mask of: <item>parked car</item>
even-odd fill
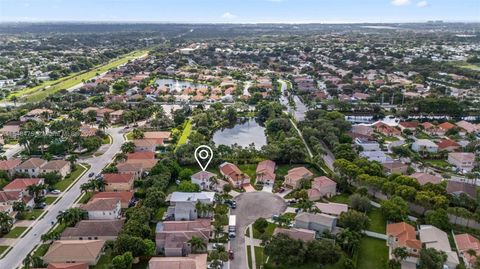
[[[232,260],[234,259],[234,254],[233,250],[229,250],[228,255],[229,253],[229,259]]]
[[[92,172],[88,174],[88,177],[92,177],[96,174],[93,172]]]
[[[278,193],[282,193],[285,192],[285,187],[284,189],[283,187],[279,189]]]
[[[57,189],[53,190],[49,193],[56,195],[60,194],[62,192],[59,190],[55,190]]]
[[[236,201],[230,200],[226,200],[224,203],[228,205],[230,208],[235,209],[236,209],[237,203],[236,205]]]

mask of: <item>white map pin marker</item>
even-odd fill
[[[206,170],[213,157],[213,152],[211,148],[209,146],[205,145],[201,145],[195,149],[195,153],[194,153],[196,161],[202,169],[204,171]]]

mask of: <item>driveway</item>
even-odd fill
[[[284,200],[279,196],[266,192],[251,192],[249,193],[243,193],[237,196],[235,200],[237,203],[237,207],[235,210],[231,210],[230,214],[236,215],[237,225],[237,237],[230,241],[230,245],[235,254],[235,259],[230,264],[230,269],[243,269],[248,268],[245,241],[245,232],[247,227],[257,219],[261,217],[268,218],[275,214],[280,214],[284,212],[287,206]]]

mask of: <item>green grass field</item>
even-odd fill
[[[20,237],[21,234],[29,228],[27,227],[14,227],[10,232],[3,236],[5,238],[16,238]]]
[[[51,205],[52,204],[56,201],[57,197],[49,196],[47,197],[45,197],[45,202],[47,205]]]
[[[9,247],[10,246],[0,245],[0,255],[2,255]]]
[[[251,250],[251,246],[249,245],[247,245],[247,256],[248,268],[253,269],[252,266],[252,261]]]
[[[75,167],[75,170],[68,176],[64,179],[54,185],[55,189],[57,189],[61,191],[65,191],[71,184],[79,178],[79,176],[83,174],[83,172],[89,168],[86,164],[82,166],[77,164]]]
[[[261,266],[265,263],[266,257],[264,257],[264,251],[263,253],[264,247],[254,246],[254,251],[256,263],[256,269],[258,269],[262,268]]]
[[[45,255],[48,250],[50,246],[50,244],[43,244],[39,246],[33,254],[33,256],[42,257]]]
[[[188,119],[185,124],[184,127],[183,131],[177,143],[177,148],[182,145],[187,143],[188,138],[192,130],[192,123],[190,119]]]
[[[265,230],[265,234],[269,236],[272,236],[274,231],[277,226],[277,225],[273,223],[269,223],[266,229]],[[259,231],[254,228],[253,229],[253,238],[260,239],[261,235],[262,235]]]
[[[82,72],[75,73],[63,78],[56,80],[52,81],[48,81],[38,86],[24,89],[20,91],[14,93],[9,96],[10,101],[14,96],[23,101],[32,102],[36,102],[40,101],[45,98],[49,95],[57,92],[63,89],[67,89],[72,87],[83,82],[81,81],[89,80],[96,76],[109,70],[124,64],[131,60],[139,57],[143,55],[149,51],[146,50],[138,50],[140,51],[135,51],[122,56],[103,65],[98,66],[90,71]]]
[[[369,230],[375,232],[385,234],[386,230],[386,221],[382,214],[381,213],[380,209],[376,208],[374,208],[367,214],[370,219],[370,225]]]
[[[373,268],[378,269],[382,269],[387,268],[388,256],[388,248],[385,241],[379,239],[368,237],[364,237],[361,241],[359,248],[357,263],[357,269],[371,269]]]

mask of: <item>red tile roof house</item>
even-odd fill
[[[406,261],[411,262],[416,262],[419,255],[420,250],[422,247],[421,241],[417,239],[416,234],[415,228],[411,225],[405,222],[396,223],[388,224],[386,229],[387,241],[387,246],[389,246],[389,253],[390,259],[393,258],[392,252],[396,248],[401,247],[405,247],[409,254],[409,256]]]
[[[396,136],[401,134],[400,130],[399,130],[394,127],[388,125],[382,122],[378,122],[373,125],[373,128],[374,126],[376,132],[381,133],[387,136]]]
[[[289,236],[291,238],[296,240],[300,240],[306,242],[315,240],[316,231],[299,228],[294,228],[288,229],[276,227],[273,233],[274,235],[281,234],[285,234]]]
[[[454,236],[455,242],[457,249],[467,266],[467,268],[473,268],[473,266],[477,258],[476,256],[473,256],[467,253],[470,249],[476,252],[477,256],[480,256],[480,241],[476,238],[469,234],[459,234]]]
[[[463,120],[456,123],[456,125],[462,129],[465,130],[465,133],[474,133],[479,131],[479,128],[475,125],[469,122]]]
[[[43,257],[44,263],[85,263],[92,266],[96,265],[100,258],[103,253],[105,241],[101,240],[58,240],[53,242],[47,252]]]
[[[122,120],[124,112],[124,110],[116,110],[118,111],[114,111],[110,113],[110,121],[113,123],[120,123]]]
[[[438,145],[439,151],[446,151],[451,152],[459,150],[461,146],[456,142],[452,140],[448,139],[443,139],[436,145]]]
[[[144,132],[144,139],[148,139],[155,140],[155,141],[157,144],[158,145],[164,145],[165,141],[166,141],[170,140],[171,136],[171,132],[163,131],[159,131],[157,132]]]
[[[34,177],[38,176],[41,172],[41,168],[45,163],[46,165],[47,161],[39,158],[31,158],[16,167],[16,172],[21,173],[25,173],[29,175],[30,177]]]
[[[211,219],[198,219],[191,221],[171,221],[159,222],[157,223],[155,240],[157,248],[157,252],[162,253],[166,256],[185,256],[191,253],[191,249],[188,242],[193,236],[200,238],[207,244],[211,235]]]
[[[417,122],[400,122],[398,126],[402,132],[407,129],[412,131],[415,132],[417,127],[419,126],[419,123]]]
[[[26,202],[27,207],[28,206],[33,207],[34,203],[32,197],[28,197],[31,198],[27,201],[25,200],[27,200],[23,195],[21,191],[0,191],[0,206],[5,207],[1,209],[3,212],[10,213],[14,210],[10,207],[12,206],[14,202]]]
[[[105,173],[107,174],[103,174],[103,180],[106,182],[105,191],[111,192],[122,191],[129,191],[133,190],[134,176],[133,174],[125,173],[126,174],[112,173]]]
[[[135,179],[141,178],[144,172],[148,172],[149,171],[155,166],[158,161],[159,160],[153,159],[129,159],[129,160],[117,164],[117,169],[119,173],[126,174],[130,174],[134,175]]]
[[[419,172],[417,172],[411,175],[410,176],[410,177],[416,179],[421,186],[425,185],[428,183],[435,184],[439,184],[442,180],[442,178],[437,176],[432,175],[427,173]]]
[[[437,126],[433,124],[428,122],[425,122],[420,125],[423,126],[424,132],[425,132],[430,135],[439,135],[440,133],[444,134],[444,131],[442,130]]]
[[[201,190],[211,190],[215,189],[215,180],[217,176],[216,174],[206,171],[199,171],[191,176],[191,182],[199,186]]]
[[[99,199],[110,198],[119,199],[121,203],[121,208],[128,208],[131,200],[132,200],[133,196],[133,192],[127,191],[121,191],[113,192],[108,191],[104,192],[99,192],[94,194],[90,199],[90,201],[95,201],[93,200]]]
[[[288,171],[284,181],[284,186],[291,189],[297,189],[301,186],[300,185],[301,180],[309,180],[313,177],[313,173],[308,170],[307,168],[303,167],[295,167],[297,168],[293,168]]]
[[[7,175],[9,177],[13,177],[16,171],[17,166],[21,164],[21,160],[19,159],[12,159],[10,160],[4,160],[0,161],[0,171],[4,171]]]
[[[275,166],[276,166],[275,162],[274,162],[270,160],[264,160],[259,163],[256,169],[256,183],[261,182],[265,184],[272,184],[275,180],[276,176],[275,171]]]
[[[455,125],[448,122],[444,122],[444,123],[437,125],[438,130],[437,131],[437,135],[445,135],[446,132],[451,129],[455,127]]]
[[[151,159],[151,160],[155,159],[155,153],[153,152],[136,152],[132,153],[128,153],[127,156],[127,160],[142,160]]]
[[[89,268],[88,264],[84,263],[50,263],[47,267],[47,269],[87,269]]]
[[[25,196],[27,193],[26,189],[27,191],[28,186],[35,185],[39,185],[44,184],[44,179],[42,178],[17,178],[5,186],[3,188],[4,191],[21,191]]]
[[[89,220],[110,220],[119,219],[121,216],[121,204],[119,199],[113,198],[104,198],[100,199],[96,199],[85,204],[80,206],[81,209],[87,211]]]
[[[318,177],[313,180],[311,188],[307,190],[307,194],[310,201],[316,201],[323,197],[331,197],[335,195],[336,193],[336,187],[337,183],[329,178],[325,176],[320,176],[322,177]]]
[[[156,150],[157,145],[158,145],[155,140],[149,139],[134,139],[133,142],[135,146],[135,152],[155,152]]]
[[[220,172],[224,177],[233,187],[240,188],[245,184],[251,183],[250,182],[250,177],[246,174],[241,171],[237,166],[231,163],[225,162],[220,165]]]

